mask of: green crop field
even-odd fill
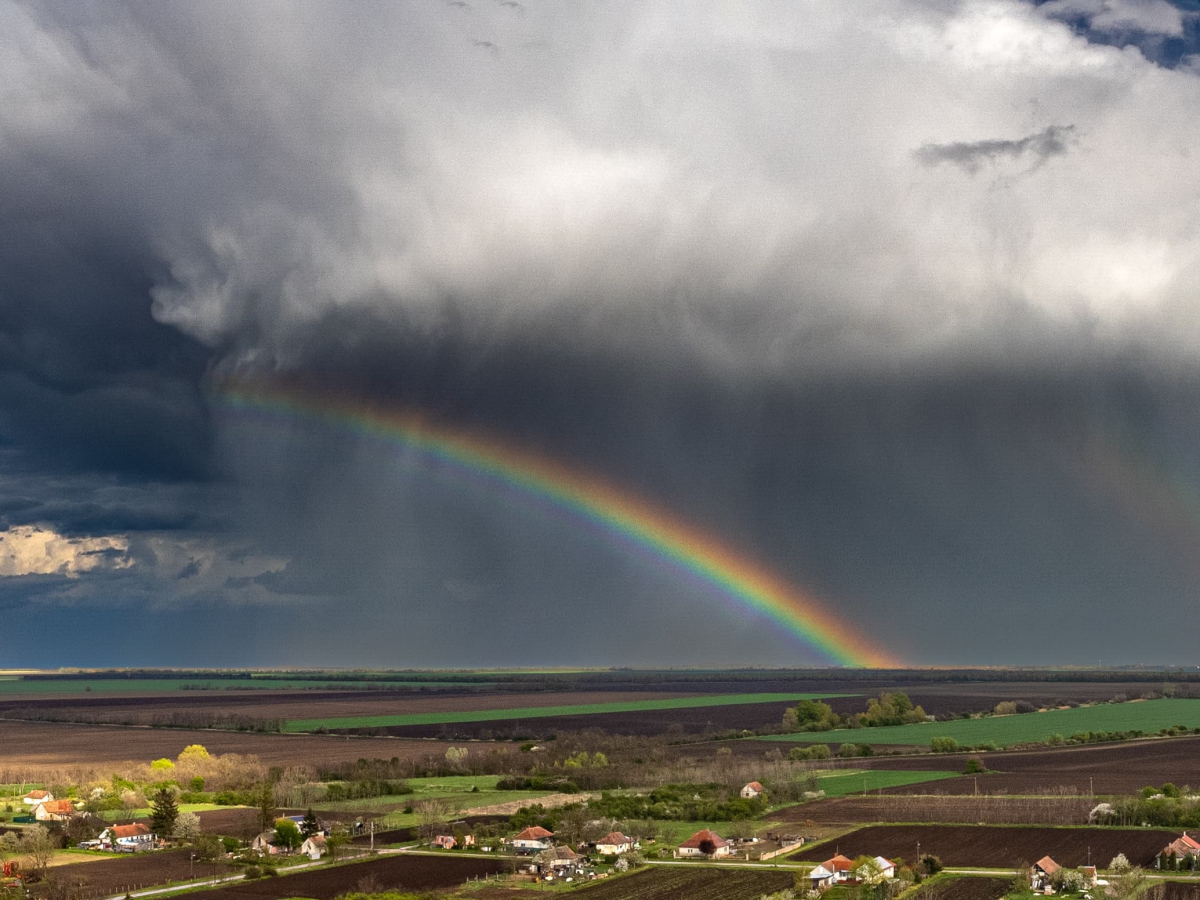
[[[993,742],[999,746],[1042,741],[1057,733],[1064,737],[1083,732],[1108,732],[1136,730],[1151,733],[1173,726],[1200,727],[1200,699],[1162,699],[1100,705],[1017,715],[958,720],[949,722],[776,735],[761,739],[808,743],[857,743],[928,746],[933,737],[950,737],[967,746]]]
[[[491,721],[507,721],[535,718],[663,710],[792,701],[844,695],[822,694],[753,693],[649,700],[504,709],[369,716],[335,717],[322,719],[292,720],[285,723],[284,732],[305,732],[320,729],[346,729]]]
[[[868,770],[859,772],[825,776],[818,779],[819,789],[824,791],[827,797],[843,796],[891,787],[901,786],[959,777],[961,773],[946,771],[906,771]]]

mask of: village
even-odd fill
[[[131,855],[148,862],[185,851],[193,869],[198,859],[219,873],[207,883],[282,875],[315,865],[354,866],[368,860],[402,856],[432,865],[437,858],[478,859],[494,863],[485,880],[517,890],[523,885],[579,888],[642,870],[683,865],[754,868],[785,873],[793,880],[787,896],[892,900],[955,872],[934,855],[917,852],[909,859],[866,853],[849,856],[837,851],[810,864],[795,857],[809,843],[820,848],[830,843],[798,834],[773,833],[725,838],[716,827],[701,828],[675,843],[626,834],[612,818],[584,819],[584,824],[595,836],[583,839],[536,824],[505,828],[503,822],[471,822],[451,817],[405,832],[376,830],[374,821],[287,811],[255,810],[265,827],[251,836],[235,837],[198,829],[199,815],[180,811],[174,792],[160,786],[146,821],[106,824],[93,815],[79,797],[58,797],[50,790],[38,787],[24,793],[1,840],[5,896],[56,897],[65,891],[69,900],[103,896],[88,891],[85,878],[64,887],[46,846],[77,838],[71,851],[119,857]],[[1130,900],[1166,871],[1186,877],[1200,868],[1200,842],[1185,831],[1161,847],[1145,872],[1120,852],[1106,864],[1062,865],[1054,860],[1054,847],[1032,864],[1009,871],[1004,896],[1053,895]],[[760,801],[768,793],[762,782],[750,780],[738,791],[739,799]],[[1003,869],[973,870],[975,876],[1001,877]],[[192,887],[185,879],[179,889]]]

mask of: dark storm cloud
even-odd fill
[[[1039,132],[1014,140],[995,139],[971,142],[958,142],[943,144],[926,144],[913,153],[920,165],[933,166],[943,163],[956,165],[971,173],[977,172],[983,163],[994,163],[1006,159],[1031,161],[1034,166],[1040,165],[1050,158],[1067,153],[1074,126],[1050,126]]]
[[[1155,3],[759,3],[738,15],[700,3],[686,17],[652,4],[188,4],[0,3],[0,231],[0,334],[0,515],[12,534],[5,565],[35,572],[38,541],[78,564],[71,541],[115,537],[94,571],[9,577],[0,595],[28,612],[27,633],[64,620],[60,610],[131,610],[108,626],[130,654],[146,652],[135,622],[193,627],[197,609],[235,603],[244,626],[221,660],[264,663],[302,651],[309,663],[398,662],[397,633],[422,664],[517,663],[529,620],[560,615],[588,623],[603,608],[617,624],[548,662],[806,661],[805,650],[655,562],[539,510],[429,471],[398,449],[295,423],[257,424],[210,407],[204,393],[228,375],[306,380],[488,430],[621,483],[772,563],[855,621],[890,621],[901,656],[942,661],[948,645],[1007,658],[970,640],[969,619],[997,629],[1044,612],[1099,644],[1135,630],[1127,598],[1175,610],[1192,574],[1069,463],[1099,421],[1131,431],[1147,456],[1189,482],[1200,257],[1190,203],[1200,192],[1190,154],[1200,136],[1200,81],[1182,63],[1174,73],[1084,35],[1136,20],[1144,32],[1186,41],[1193,21]],[[336,612],[320,639],[291,631],[264,607]],[[1010,648],[1019,659],[1061,658],[1062,649],[1033,639]],[[479,629],[444,640],[447,607]],[[999,183],[963,176],[983,167],[1022,172]],[[653,636],[671,627],[681,638],[671,661]]]

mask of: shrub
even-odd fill
[[[965,768],[964,770],[965,774],[978,774],[986,771],[985,767],[980,759],[976,757],[971,757],[966,762]]]
[[[934,875],[943,870],[943,865],[938,856],[930,854],[926,854],[921,857],[919,867],[919,871],[925,875]]]
[[[957,740],[952,737],[944,736],[932,738],[930,742],[930,748],[933,753],[948,753],[955,752],[959,746]]]
[[[810,758],[814,760],[826,760],[831,758],[831,751],[829,746],[825,744],[818,744],[809,748]]]

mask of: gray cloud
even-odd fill
[[[934,166],[944,163],[953,164],[974,175],[984,164],[994,164],[1002,160],[1011,160],[1031,163],[1031,168],[1036,168],[1053,157],[1067,154],[1074,129],[1072,125],[1060,126],[1054,125],[1019,139],[1011,140],[995,139],[970,142],[956,142],[941,144],[925,144],[914,152],[914,157],[922,166]]]
[[[1200,77],[1092,40],[1064,7],[1015,2],[754,4],[732,19],[721,5],[697,4],[685,17],[656,4],[359,4],[352,15],[334,4],[0,3],[0,229],[22,237],[0,248],[0,524],[81,537],[120,535],[130,543],[131,568],[78,579],[32,576],[0,587],[0,603],[19,603],[32,630],[134,606],[182,627],[211,604],[236,604],[247,625],[228,652],[290,659],[395,661],[395,630],[414,636],[424,664],[506,664],[496,647],[519,647],[527,617],[566,612],[584,622],[598,607],[653,628],[614,628],[565,662],[656,661],[652,634],[690,622],[678,662],[795,661],[804,649],[629,549],[426,469],[399,450],[292,422],[266,427],[209,407],[204,391],[224,375],[287,375],[495,432],[614,480],[760,556],[858,622],[886,617],[903,656],[936,662],[949,644],[983,654],[953,622],[975,618],[994,632],[1046,611],[1086,633],[1086,648],[1138,629],[1127,609],[1178,610],[1193,575],[1110,497],[1098,497],[1062,464],[1090,427],[1115,423],[1183,484],[1192,482],[1200,246],[1195,223]],[[347,624],[306,643],[261,608],[331,604]],[[444,646],[444,605],[487,627]],[[1063,652],[1056,644],[1013,643],[1028,661]],[[1159,4],[1143,5],[1169,38],[1174,25]]]

